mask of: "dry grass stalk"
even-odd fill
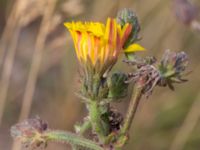
[[[0,98],[0,125],[1,125],[4,109],[8,91],[8,89],[10,82],[10,78],[14,61],[14,57],[16,52],[17,44],[17,42],[21,28],[26,25],[30,22],[36,18],[32,17],[32,13],[25,13],[23,12],[27,12],[27,7],[31,5],[27,1],[19,0],[15,2],[13,8],[7,21],[6,24],[1,40],[0,45],[0,54],[1,52],[0,59],[0,66],[2,65],[3,61],[3,57],[6,50],[7,48],[8,50],[7,54],[5,57],[5,62],[3,67],[1,83],[2,87],[1,85]],[[38,9],[31,9],[34,10],[30,12],[37,12],[36,15],[38,18]],[[29,18],[29,20],[25,19],[28,18]],[[23,15],[26,14],[25,16]],[[9,46],[10,44],[10,48]]]
[[[9,87],[11,74],[13,66],[15,54],[17,46],[18,38],[20,31],[20,27],[18,27],[18,28],[15,32],[13,36],[13,38],[10,44],[12,45],[9,48],[8,54],[6,56],[5,63],[3,67],[3,69],[1,81],[0,100],[0,124],[1,126],[3,115],[4,109],[7,96],[8,90]]]
[[[29,74],[27,82],[23,99],[22,107],[19,120],[22,120],[28,117],[30,110],[32,102],[33,94],[34,94],[35,86],[37,79],[38,73],[39,71],[42,58],[43,50],[45,46],[45,42],[48,34],[49,33],[49,29],[51,25],[51,18],[53,14],[55,6],[56,6],[56,0],[52,0],[50,1],[46,1],[46,8],[44,13],[43,18],[37,39],[36,41],[34,55],[33,53],[33,58]]]
[[[1,50],[0,48],[1,54],[3,54],[4,54],[6,47],[15,30],[16,25],[19,20],[19,17],[23,14],[23,10],[24,11],[27,4],[27,2],[26,1],[18,0],[14,3],[14,5],[6,22],[6,25],[4,29],[4,32],[3,32],[0,44],[1,46]],[[3,55],[2,55],[1,55],[2,58]],[[0,59],[1,61],[3,60],[1,59]]]
[[[45,0],[44,1],[36,0],[30,0],[25,10],[23,11],[25,12],[22,17],[21,22],[23,26],[26,26],[30,23],[35,20],[39,17],[42,16],[43,12],[43,10],[44,10],[46,6],[45,4]]]
[[[1,66],[3,62],[3,57],[6,50],[8,49],[7,55],[5,57],[5,61],[2,72],[1,84],[0,95],[0,124],[1,126],[3,114],[6,100],[7,96],[8,89],[10,82],[10,78],[13,66],[14,58],[16,52],[17,44],[18,39],[21,28],[22,27],[20,19],[26,6],[26,3],[19,0],[18,0],[13,7],[13,9],[8,19],[2,36],[0,45],[1,45],[0,65]],[[11,38],[12,40],[9,39]]]
[[[51,18],[54,12],[54,11],[56,4],[56,0],[52,0],[50,1],[46,1],[46,5],[44,13],[38,36],[36,41],[35,48],[31,65],[30,71],[29,73],[27,82],[24,95],[23,98],[22,106],[20,114],[19,121],[23,120],[23,119],[27,118],[30,112],[31,107],[36,84],[37,79],[39,71],[45,45],[45,42],[49,32],[49,29],[51,25]],[[21,145],[19,142],[15,141],[14,142],[12,146],[12,150],[19,150],[21,149]]]

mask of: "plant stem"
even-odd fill
[[[120,132],[121,136],[118,140],[118,145],[120,142],[120,147],[121,147],[125,144],[127,140],[127,136],[131,126],[132,122],[134,118],[140,101],[142,96],[142,91],[143,87],[139,86],[136,84],[134,88],[133,95],[132,93],[131,99],[128,110],[126,115],[125,120]]]
[[[91,127],[91,122],[88,120],[87,120],[81,125],[79,130],[76,130],[76,134],[77,133],[81,136],[83,136],[87,130],[89,130]],[[70,145],[72,146],[72,150],[80,150],[80,147],[76,145],[72,145],[74,144]]]
[[[99,138],[102,140],[103,140],[105,135],[105,131],[103,126],[102,123],[101,114],[100,107],[97,101],[91,101],[89,105],[89,114],[93,130],[97,133]]]
[[[128,110],[126,115],[125,120],[120,133],[123,135],[126,135],[128,132],[131,126],[133,120],[135,116],[138,106],[142,96],[142,87],[136,85],[134,88],[133,95],[132,93],[131,99]]]
[[[98,145],[94,142],[90,140],[84,138],[76,135],[72,133],[60,131],[46,131],[46,133],[44,133],[43,137],[47,137],[46,138],[47,141],[64,142],[74,145],[80,146],[86,148],[93,150],[103,150],[103,148]]]

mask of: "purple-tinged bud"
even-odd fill
[[[170,89],[174,90],[173,83],[180,83],[188,81],[185,79],[183,79],[184,73],[188,65],[188,57],[186,53],[184,52],[174,53],[176,52],[171,52],[170,50],[166,50],[164,54],[160,64],[159,65],[159,70],[162,77],[160,81],[160,85],[162,86],[167,85],[171,88]]]
[[[38,117],[34,119],[28,119],[11,127],[11,131],[10,129],[11,135],[12,137],[19,140],[26,146],[37,147],[41,146],[41,144],[45,144],[43,145],[46,146],[46,142],[44,138],[42,137],[42,133],[46,131],[47,129],[47,123],[46,123],[39,118]]]
[[[140,25],[138,19],[136,15],[132,10],[125,8],[118,12],[117,19],[117,21],[122,27],[125,26],[126,23],[128,23],[132,25],[132,29],[131,34],[130,34],[128,39],[127,40],[124,45],[124,48],[126,48],[130,45],[139,40],[138,37],[138,36],[140,29]]]
[[[167,86],[171,89],[174,90],[173,84],[176,83],[182,83],[188,80],[186,80],[182,78],[187,67],[188,63],[188,57],[186,53],[184,52],[174,53],[176,52],[171,52],[170,50],[166,50],[160,63],[156,62],[155,58],[149,59],[152,61],[148,61],[145,59],[137,61],[137,58],[134,62],[128,61],[128,64],[136,65],[137,66],[137,70],[133,73],[129,73],[127,82],[134,81],[138,86],[142,87],[143,91],[143,93],[147,95],[148,97],[152,92],[154,87],[158,85],[159,86]]]

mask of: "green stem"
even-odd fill
[[[116,143],[115,144],[115,149],[117,150],[121,150],[122,148],[126,143],[128,139],[128,133],[130,129],[132,122],[136,114],[136,112],[138,108],[139,103],[141,99],[142,95],[143,86],[138,86],[140,85],[136,84],[133,91],[131,98],[131,99],[128,110],[127,111],[127,112],[124,123],[120,131],[120,136],[118,138]]]
[[[103,150],[103,148],[98,145],[94,142],[90,140],[84,138],[76,135],[72,133],[60,131],[46,131],[43,136],[46,137],[47,142],[48,141],[65,142],[70,144],[79,146],[93,150]]]
[[[87,120],[78,128],[81,128],[77,130],[79,131],[76,130],[76,134],[77,133],[81,136],[83,136],[87,130],[89,130],[91,127],[91,122],[88,120]],[[72,150],[80,150],[80,147],[76,145],[72,145],[74,144],[70,145],[72,146]]]
[[[134,89],[131,99],[128,110],[126,116],[125,120],[120,133],[124,135],[127,134],[131,126],[133,120],[135,116],[138,106],[142,96],[142,87],[140,87],[136,85],[136,87]]]
[[[101,115],[100,107],[97,101],[91,101],[89,105],[89,114],[91,121],[92,127],[94,131],[95,132],[96,132],[101,140],[103,140],[105,135],[105,132],[102,124]]]
[[[102,118],[103,112],[102,110],[106,107],[99,104],[101,101],[101,93],[100,88],[101,90],[101,84],[102,80],[100,75],[98,74],[88,74],[88,76],[86,79],[84,84],[87,85],[87,89],[83,92],[86,92],[82,94],[87,97],[88,97],[87,106],[89,112],[89,116],[92,129],[95,134],[97,134],[98,137],[101,142],[104,142],[104,140],[106,136],[108,133],[107,126],[107,122]]]

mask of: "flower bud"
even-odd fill
[[[123,47],[124,47],[125,50],[129,45],[130,45],[139,40],[138,38],[138,34],[140,30],[140,25],[138,19],[136,15],[132,10],[128,9],[124,8],[126,9],[121,10],[118,14],[117,17],[117,21],[122,27],[126,25],[124,24],[127,24],[128,23],[132,25],[132,29],[131,34],[130,34],[128,39],[126,41]]]

